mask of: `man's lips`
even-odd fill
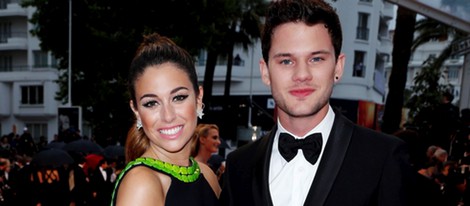
[[[309,95],[314,92],[314,89],[294,89],[296,90],[292,90],[291,89],[290,94],[297,97],[304,97]]]

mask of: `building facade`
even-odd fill
[[[51,139],[57,132],[58,119],[57,117],[58,109],[61,105],[54,97],[59,88],[58,84],[55,82],[59,75],[57,69],[53,67],[57,63],[48,52],[41,51],[38,39],[32,36],[29,31],[33,26],[28,21],[34,12],[34,8],[22,8],[19,0],[0,0],[0,135],[15,133],[21,135],[26,127],[36,140],[41,136]]]

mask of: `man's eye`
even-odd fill
[[[287,59],[283,60],[281,60],[280,63],[283,64],[288,65],[292,63],[292,61]]]
[[[176,101],[182,101],[186,99],[186,97],[187,99],[189,95],[178,95],[174,97],[173,100]]]
[[[319,57],[313,57],[312,60],[314,62],[318,62],[323,60],[323,58]]]

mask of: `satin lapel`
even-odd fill
[[[325,148],[325,150],[315,177],[304,205],[324,205],[324,204],[342,164],[347,150],[350,143],[353,131],[353,124],[339,112],[335,111],[335,118],[333,126]]]
[[[270,160],[274,136],[277,130],[277,126],[274,126],[270,133],[266,135],[259,140],[260,141],[259,146],[256,151],[254,155],[255,165],[253,171],[253,192],[255,196],[253,197],[255,201],[256,205],[267,205],[272,206],[272,201],[269,190],[269,182],[268,178],[269,172]]]

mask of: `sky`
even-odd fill
[[[449,6],[443,7],[441,2],[443,1],[441,0],[417,0],[417,1],[432,7],[450,14],[454,16],[463,20],[470,21],[470,4],[466,4],[467,6],[467,8],[466,8],[462,6],[456,7],[456,9],[452,11],[451,12],[451,8]],[[461,1],[469,1],[467,0],[459,0]]]
[[[470,8],[461,7],[456,7],[455,11],[451,11],[451,8],[447,6],[445,7],[441,6],[442,4],[442,0],[414,0],[421,3],[445,12],[451,14],[457,18],[462,19],[468,22],[470,22],[470,12]],[[389,29],[393,30],[395,27],[396,19],[395,21],[396,16],[394,16],[394,17],[389,23]],[[426,18],[418,13],[417,18],[418,19]],[[396,15],[396,11],[398,7],[395,4],[394,10],[394,14]],[[470,1],[470,0],[454,0],[457,1]],[[470,7],[470,2],[468,5]]]

